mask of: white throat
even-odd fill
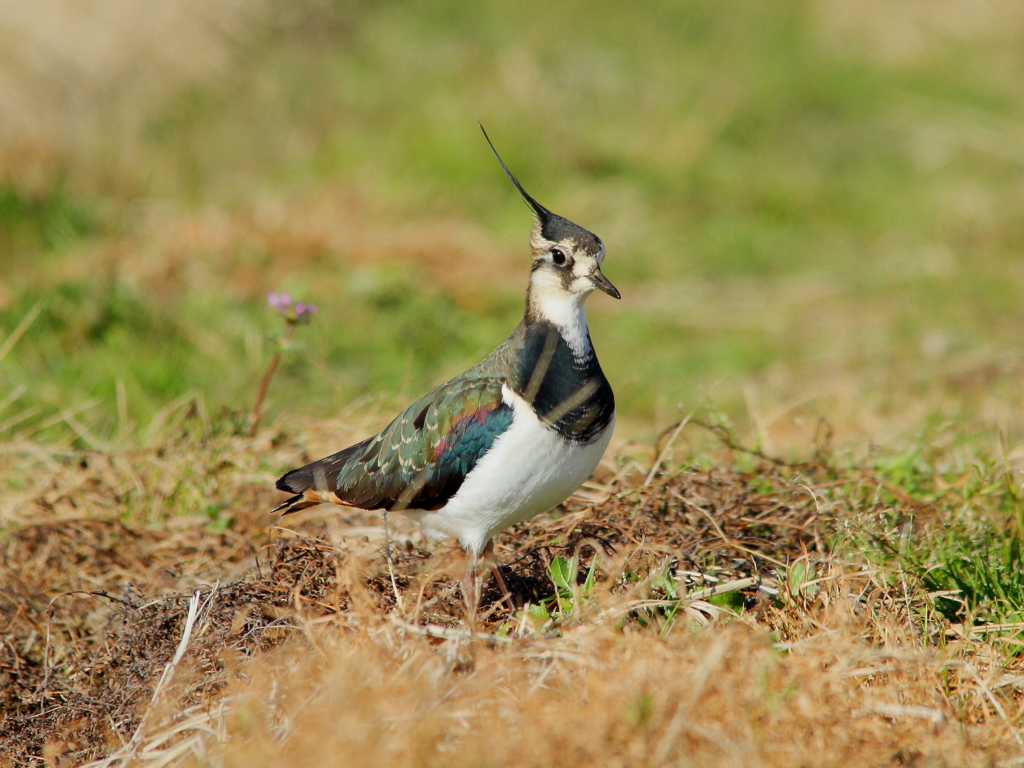
[[[534,317],[550,322],[557,327],[578,362],[585,362],[593,356],[593,351],[583,304],[588,293],[570,293],[566,291],[557,277],[535,271],[531,277],[530,290],[528,300]]]

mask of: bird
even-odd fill
[[[532,211],[534,220],[530,236],[531,266],[523,318],[508,337],[478,364],[442,384],[412,403],[379,433],[331,455],[286,473],[275,483],[278,490],[294,494],[272,511],[286,514],[327,502],[363,509],[402,513],[418,522],[433,539],[454,538],[466,551],[466,572],[460,583],[468,621],[474,624],[480,596],[475,573],[481,558],[489,565],[506,600],[513,602],[494,554],[494,537],[503,530],[563,503],[593,473],[611,440],[616,418],[614,394],[595,354],[584,309],[585,299],[596,290],[620,300],[621,293],[601,272],[606,248],[598,236],[538,203],[509,170],[481,124],[483,135],[504,172]]]

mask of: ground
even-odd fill
[[[35,511],[4,538],[1,577],[8,610],[0,668],[4,680],[0,750],[9,765],[163,765],[349,764],[358,760],[423,765],[571,764],[584,760],[623,765],[993,765],[1019,755],[1020,674],[1015,626],[949,620],[939,613],[926,573],[886,554],[909,526],[939,527],[966,490],[963,485],[939,489],[935,500],[907,496],[876,470],[841,465],[824,450],[805,463],[786,463],[723,441],[714,469],[680,467],[663,452],[661,469],[608,461],[569,503],[499,536],[498,554],[519,606],[510,609],[488,580],[477,633],[467,631],[456,579],[462,567],[458,548],[432,542],[392,516],[386,541],[378,514],[324,506],[278,521],[268,513],[277,494],[248,470],[261,451],[299,457],[295,444],[271,434],[204,436],[200,432],[173,445],[177,469],[211,454],[221,457],[213,482],[231,499],[224,507],[151,525],[123,523],[116,512],[125,495],[157,485],[169,450],[133,454],[134,479],[123,474],[125,457],[87,452],[62,457],[61,471],[25,494]],[[83,497],[110,510],[105,516],[75,514]]]

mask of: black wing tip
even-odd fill
[[[278,490],[290,493],[297,493],[300,491],[296,488],[292,487],[288,479],[293,476],[297,470],[292,470],[281,477],[276,481],[275,486]]]

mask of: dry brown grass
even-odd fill
[[[199,290],[212,281],[227,286],[235,297],[259,297],[299,273],[324,282],[334,276],[340,261],[346,268],[385,265],[414,270],[468,311],[483,311],[489,307],[488,291],[519,284],[522,277],[523,258],[520,250],[511,251],[496,246],[491,236],[462,219],[432,215],[397,222],[350,187],[335,183],[288,195],[269,195],[242,210],[230,211],[220,209],[191,212],[157,204],[137,209],[129,231],[113,239],[81,247],[75,257],[63,260],[48,271],[25,268],[17,277],[39,284],[109,275],[153,297],[165,300]]]
[[[676,470],[647,484],[637,464],[607,465],[560,514],[543,516],[500,537],[499,553],[518,597],[536,604],[554,592],[545,568],[555,556],[580,556],[580,578],[596,562],[597,583],[550,620],[511,612],[487,589],[480,634],[464,630],[452,550],[425,542],[411,526],[393,525],[390,569],[375,514],[319,508],[269,529],[270,477],[255,466],[262,455],[287,464],[301,454],[289,441],[204,435],[194,410],[180,439],[152,449],[102,453],[6,451],[4,473],[27,478],[26,489],[8,506],[0,573],[4,606],[0,751],[8,765],[214,765],[579,765],[990,765],[1019,756],[1021,665],[1010,647],[965,637],[930,613],[928,600],[905,573],[872,569],[830,551],[829,533],[866,527],[883,502],[861,508],[828,491],[844,484],[881,499],[883,482],[865,470],[836,471],[827,461],[793,465],[760,460],[752,470],[731,469],[728,450],[716,471]],[[742,578],[740,616],[707,600],[716,585]],[[181,515],[182,498],[229,500],[224,510]],[[665,590],[665,572],[691,593],[678,604]],[[805,575],[779,579],[797,561]]]
[[[955,705],[943,697],[945,662],[923,653],[885,652],[850,637],[852,626],[832,626],[843,639],[818,635],[781,654],[763,629],[736,623],[658,637],[652,632],[624,633],[611,626],[587,626],[565,632],[558,640],[527,639],[494,646],[454,639],[434,644],[394,626],[355,630],[331,641],[312,660],[274,659],[242,687],[228,724],[224,765],[351,765],[363,760],[400,765],[798,765],[983,764],[1003,751],[985,742],[1000,738],[999,725],[964,726],[954,715]]]

